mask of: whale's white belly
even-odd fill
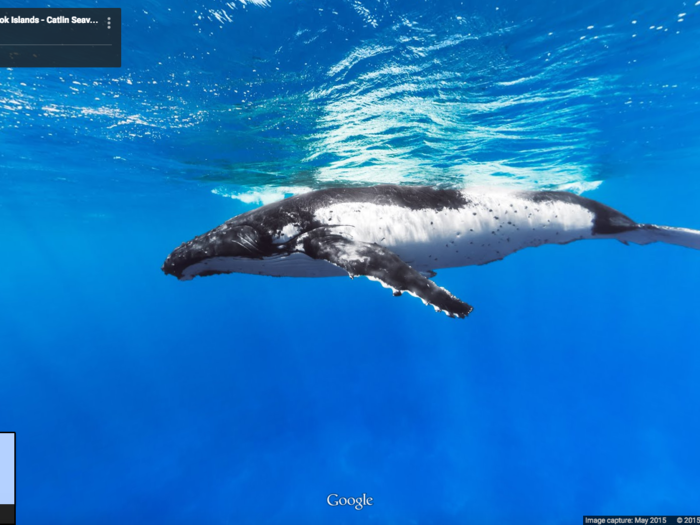
[[[337,232],[357,241],[379,244],[391,250],[407,263],[419,271],[462,266],[483,264],[500,259],[520,249],[552,243],[561,244],[590,237],[594,214],[579,205],[555,200],[536,203],[515,192],[495,192],[491,189],[488,193],[462,192],[470,204],[461,208],[436,210],[427,208],[417,210],[399,206],[361,202],[355,203],[336,203],[317,210],[314,215],[317,220],[334,228]]]

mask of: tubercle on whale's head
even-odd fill
[[[191,244],[195,239],[193,240],[182,244],[167,256],[161,268],[162,271],[167,275],[172,275],[181,280],[190,280],[183,275],[184,270],[191,265],[203,259],[194,255],[196,251],[191,249]]]
[[[220,226],[181,245],[168,255],[161,268],[166,275],[172,275],[183,281],[190,280],[194,277],[207,275],[213,273],[207,271],[206,265],[198,265],[199,270],[193,270],[194,265],[216,257],[228,257],[261,258],[267,254],[269,241],[251,226],[225,223]]]

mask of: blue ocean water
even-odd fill
[[[611,241],[539,247],[486,266],[441,270],[434,281],[476,307],[467,321],[449,319],[408,296],[399,298],[366,279],[283,279],[233,274],[179,282],[159,271],[163,260],[176,245],[262,203],[298,192],[338,185],[423,184],[447,187],[502,185],[581,192],[640,221],[699,229],[700,68],[700,1],[422,1],[364,0],[292,2],[284,0],[123,1],[119,4],[70,1],[61,7],[121,7],[124,28],[121,69],[4,69],[0,76],[0,430],[17,431],[17,515],[22,524],[283,524],[579,524],[583,514],[696,514],[700,511],[699,252],[669,245],[627,246]],[[330,493],[373,496],[373,506],[359,510],[327,506]],[[9,2],[7,7],[47,7],[29,2]]]

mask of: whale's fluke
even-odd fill
[[[622,241],[643,245],[657,242],[661,242],[685,247],[700,250],[700,231],[691,229],[661,226],[650,224],[638,224],[635,229],[620,234],[617,238]]]

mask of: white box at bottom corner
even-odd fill
[[[15,433],[2,432],[0,435],[0,505],[10,504],[15,505]]]

